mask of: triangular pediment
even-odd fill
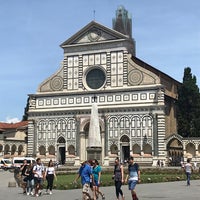
[[[92,21],[87,25],[71,37],[60,45],[62,47],[75,44],[85,44],[95,42],[100,42],[107,41],[124,39],[125,40],[129,39],[129,37],[119,32],[104,26],[94,21]]]

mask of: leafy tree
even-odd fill
[[[188,67],[184,69],[183,85],[182,83],[181,87],[178,90],[178,94],[177,111],[178,132],[181,135],[185,137],[199,137],[200,135],[200,96],[199,89],[196,83],[196,77],[192,75],[191,71],[192,70]]]

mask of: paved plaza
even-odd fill
[[[186,186],[186,181],[181,181],[164,183],[160,183],[142,184],[137,185],[137,191],[139,200],[156,200],[160,199],[167,200],[198,200],[200,195],[200,180],[191,181],[191,186]],[[26,199],[26,200],[35,198],[43,200],[81,200],[81,189],[69,190],[53,190],[53,195],[43,195],[39,197],[35,197],[27,196],[22,194],[22,189],[17,187],[8,187],[8,182],[14,182],[13,173],[7,172],[0,170],[0,200],[21,200]],[[115,190],[112,186],[110,187],[102,187],[101,190],[105,195],[107,200],[115,200]],[[124,190],[126,200],[131,200],[130,193],[127,188],[127,185],[123,185],[122,189]],[[67,179],[67,174],[66,177]]]

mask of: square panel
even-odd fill
[[[113,96],[108,95],[107,98],[108,103],[109,102],[113,102]]]
[[[66,104],[66,98],[61,98],[61,104],[64,105]]]
[[[46,100],[46,105],[51,105],[51,100],[49,99]]]
[[[84,103],[89,103],[89,97],[84,97]]]
[[[121,95],[116,95],[115,97],[115,101],[121,101]]]
[[[44,100],[39,100],[38,103],[39,106],[43,106],[44,104]]]
[[[132,99],[133,101],[137,101],[138,99],[138,94],[132,94]]]
[[[123,97],[124,102],[125,101],[129,101],[130,99],[130,95],[129,94],[125,94]]]
[[[147,100],[147,94],[146,93],[142,93],[140,96],[140,99],[143,100]]]
[[[99,96],[99,102],[105,102],[105,96]]]
[[[77,97],[76,99],[76,103],[79,104],[83,103],[82,102],[82,101],[81,97]]]
[[[149,93],[149,99],[151,100],[155,100],[156,98],[156,94],[154,93]]]
[[[58,105],[59,103],[59,99],[53,99],[53,105]]]
[[[74,104],[74,98],[69,98],[68,103],[70,104]]]

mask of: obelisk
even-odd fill
[[[99,122],[98,109],[96,102],[93,102],[92,104],[90,120],[89,132],[88,139],[88,148],[87,146],[88,159],[95,159],[100,160],[101,158],[102,145],[101,144],[101,138]]]
[[[101,147],[101,143],[100,128],[99,123],[98,110],[97,105],[98,104],[94,103],[92,105],[90,121],[89,131],[88,140],[88,147]]]

